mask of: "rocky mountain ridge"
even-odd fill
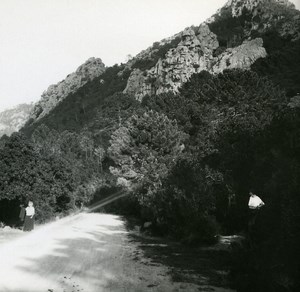
[[[230,13],[233,18],[238,18],[246,14],[247,18],[244,27],[244,33],[247,38],[254,34],[260,34],[265,33],[273,28],[283,37],[288,37],[292,40],[296,40],[300,38],[299,30],[300,26],[299,11],[296,10],[294,4],[287,0],[230,0],[210,18],[205,22],[210,23],[215,21],[224,14]]]
[[[17,131],[22,127],[23,127],[27,120],[28,120],[30,113],[33,108],[33,103],[29,104],[21,104],[13,108],[0,112],[0,137],[4,135],[10,136],[12,133]]]
[[[85,63],[78,67],[76,71],[70,74],[63,80],[54,85],[50,85],[46,91],[41,95],[41,99],[35,105],[31,113],[29,118],[34,121],[40,119],[46,115],[63,100],[70,94],[76,92],[77,90],[88,82],[100,76],[105,70],[105,66],[101,59],[93,57],[88,59]]]
[[[262,35],[275,28],[280,36],[290,39],[294,41],[300,38],[300,12],[294,9],[294,5],[287,0],[229,0],[217,13],[200,25],[198,28],[192,27],[185,29],[182,33],[171,38],[169,42],[180,36],[180,41],[177,46],[169,49],[166,53],[163,58],[159,58],[154,66],[146,70],[134,68],[129,78],[124,93],[133,95],[140,101],[145,95],[161,94],[169,91],[177,92],[183,83],[189,80],[192,74],[205,70],[211,73],[218,73],[222,72],[226,69],[231,69],[238,68],[248,70],[253,63],[260,58],[265,58],[267,53],[264,47]],[[142,53],[145,59],[146,52],[151,53],[151,47]],[[229,25],[229,32],[225,29]],[[138,55],[137,60],[141,57]]]
[[[253,40],[246,40],[241,45],[234,48],[229,48],[224,52],[215,58],[213,52],[219,47],[219,43],[215,34],[211,32],[207,24],[202,24],[199,28],[197,36],[191,28],[186,29],[182,34],[182,39],[177,48],[170,49],[167,53],[164,59],[160,59],[154,67],[144,72],[138,69],[134,69],[129,78],[127,86],[123,93],[132,94],[140,100],[146,95],[159,94],[170,91],[177,92],[183,83],[187,82],[193,73],[198,73],[204,70],[214,73],[219,73],[226,69],[240,68],[243,69],[249,69],[252,63],[258,59],[266,57],[267,53],[263,46],[263,42],[261,38],[257,38]]]
[[[268,33],[274,31],[281,37],[294,41],[300,39],[300,12],[287,0],[230,0],[211,17],[197,27],[192,26],[179,33],[155,43],[150,47],[144,50],[125,64],[125,69],[118,73],[127,83],[123,92],[133,96],[140,101],[144,96],[169,92],[178,92],[179,88],[195,73],[205,70],[214,74],[222,72],[226,69],[238,68],[248,70],[259,59],[266,58],[268,53],[264,43],[264,36]],[[101,59],[90,58],[73,73],[67,76],[63,81],[51,86],[42,94],[41,99],[34,107],[30,115],[31,123],[40,119],[46,115],[69,95],[73,93],[90,81],[100,76],[106,69]]]

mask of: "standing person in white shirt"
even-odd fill
[[[264,204],[264,202],[260,199],[261,198],[251,192],[249,192],[250,197],[248,205],[250,209],[257,209],[261,208]]]
[[[23,231],[30,231],[34,229],[34,222],[35,208],[33,206],[33,202],[31,201],[28,202],[28,206],[25,210],[26,216],[25,215],[24,226]]]
[[[248,206],[250,210],[250,215],[249,226],[250,228],[253,224],[254,225],[258,211],[261,207],[265,205],[264,203],[259,196],[255,195],[254,193],[250,191],[249,193],[250,197],[249,199]]]

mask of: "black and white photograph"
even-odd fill
[[[300,292],[300,0],[0,0],[0,292],[283,292]]]

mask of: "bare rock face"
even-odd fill
[[[43,117],[49,113],[56,105],[64,99],[70,94],[76,92],[77,90],[88,82],[101,75],[105,70],[105,66],[100,58],[96,58],[92,57],[79,67],[75,72],[68,75],[65,79],[54,85],[50,85],[48,89],[41,95],[41,100],[35,104],[34,108],[29,117],[34,121],[39,119]]]
[[[256,60],[260,58],[264,58],[268,55],[263,45],[263,41],[261,38],[257,38],[257,39],[246,41],[241,45],[237,47],[228,49],[218,57],[217,63],[210,69],[214,73],[220,73],[227,69],[250,69],[250,67]]]
[[[263,40],[259,38],[245,42],[241,45],[237,47],[228,49],[217,57],[213,57],[213,52],[219,45],[216,35],[211,32],[207,24],[202,24],[196,34],[193,29],[189,28],[182,32],[182,40],[177,47],[169,50],[164,59],[160,59],[154,67],[144,72],[140,70],[136,69],[131,73],[126,87],[124,93],[133,95],[140,101],[145,95],[160,94],[170,91],[177,92],[183,83],[187,82],[194,73],[198,73],[204,70],[214,73],[219,73],[226,69],[232,69],[236,68],[247,69],[259,58],[263,58],[267,56],[266,51],[263,46]]]
[[[6,110],[0,113],[0,137],[4,135],[10,136],[13,132],[17,132],[25,124],[29,117],[30,112],[33,108],[33,104],[21,104],[11,109]]]
[[[207,24],[205,23],[204,23],[200,25],[199,28],[197,36],[200,42],[201,47],[205,55],[211,55],[211,52],[219,47],[219,43],[217,39],[217,36],[212,32],[210,30]]]
[[[128,80],[126,88],[124,89],[124,93],[128,93],[128,94],[136,96],[137,99],[141,100],[142,97],[147,94],[148,90],[145,86],[146,86],[146,79],[143,73],[140,69],[134,69],[131,74]],[[149,89],[149,95],[151,92],[151,86]]]
[[[181,35],[181,41],[176,48],[170,49],[166,54],[164,59],[160,59],[154,67],[144,72],[138,70],[134,70],[129,78],[127,85],[123,93],[133,94],[140,101],[145,95],[158,94],[170,91],[176,92],[181,85],[185,82],[188,81],[192,74],[205,70],[211,67],[213,50],[219,46],[216,36],[209,29],[207,25],[203,24],[196,33],[192,28],[188,28],[183,31]]]

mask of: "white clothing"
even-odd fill
[[[28,207],[24,210],[26,210],[26,216],[33,216],[35,214],[35,210],[34,207]]]
[[[250,209],[257,209],[264,205],[264,203],[259,197],[255,195],[251,195],[249,201],[248,205]]]

